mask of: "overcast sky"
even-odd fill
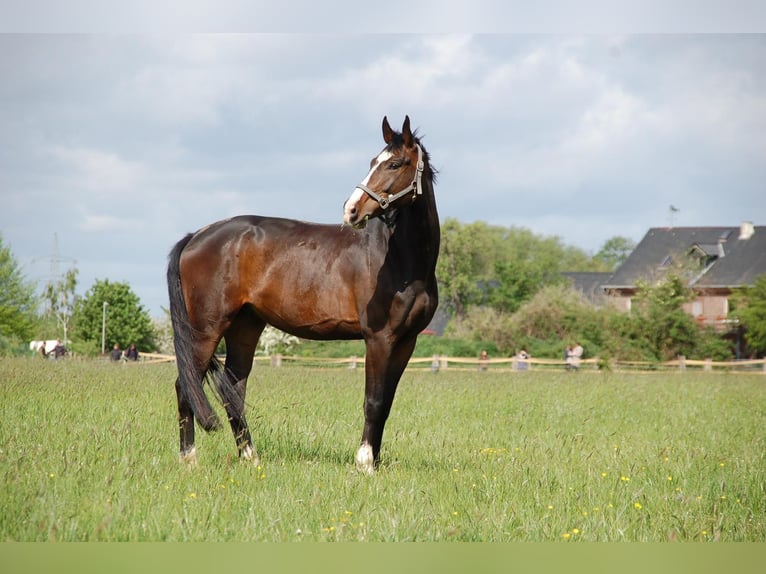
[[[608,238],[619,235],[638,241],[650,226],[738,225],[743,219],[766,226],[766,35],[446,34],[352,34],[348,33],[200,35],[177,32],[122,35],[0,35],[0,231],[30,280],[48,281],[56,234],[61,270],[77,265],[81,295],[98,279],[128,282],[153,317],[167,304],[165,273],[167,252],[182,235],[221,218],[250,213],[340,224],[343,202],[366,174],[369,160],[383,147],[380,125],[385,114],[397,128],[408,113],[441,174],[436,189],[440,217],[528,228],[594,254]],[[671,219],[670,204],[680,209]]]

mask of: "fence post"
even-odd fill
[[[703,369],[705,371],[712,371],[712,360],[711,358],[707,358],[706,357],[705,362]]]
[[[275,355],[271,355],[271,366],[274,367],[281,367],[282,363],[282,355],[280,354],[273,354]]]
[[[357,367],[357,357],[356,355],[352,355],[350,358],[349,370],[350,369],[356,369]]]
[[[686,367],[686,360],[685,356],[681,355],[680,354],[678,358],[679,364],[679,370],[684,371],[685,371]]]

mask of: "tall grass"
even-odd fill
[[[199,465],[192,469],[178,462],[173,365],[117,365],[98,363],[7,359],[0,362],[0,540],[135,541],[622,541],[763,541],[766,537],[766,381],[762,376],[701,373],[644,375],[634,374],[529,372],[525,373],[407,372],[403,377],[385,435],[381,469],[373,478],[356,473],[352,459],[362,431],[363,369],[328,371],[259,367],[251,375],[248,416],[263,466],[256,468],[237,459],[231,433],[197,434]]]

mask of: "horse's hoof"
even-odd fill
[[[260,466],[260,462],[259,457],[254,449],[249,444],[243,448],[242,453],[242,458],[246,461],[250,462],[253,466],[258,467]]]
[[[186,451],[182,451],[180,454],[180,461],[186,465],[191,468],[195,468],[197,465],[196,447],[192,447],[192,448]]]
[[[367,444],[362,444],[356,454],[355,462],[357,470],[368,475],[373,475],[375,472],[375,462],[372,447]]]

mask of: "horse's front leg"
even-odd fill
[[[399,381],[414,349],[416,338],[412,338],[394,345],[384,340],[367,340],[365,370],[366,376],[364,409],[365,423],[361,443],[355,458],[357,469],[367,474],[373,474],[378,465],[383,433],[386,421],[389,415]]]

